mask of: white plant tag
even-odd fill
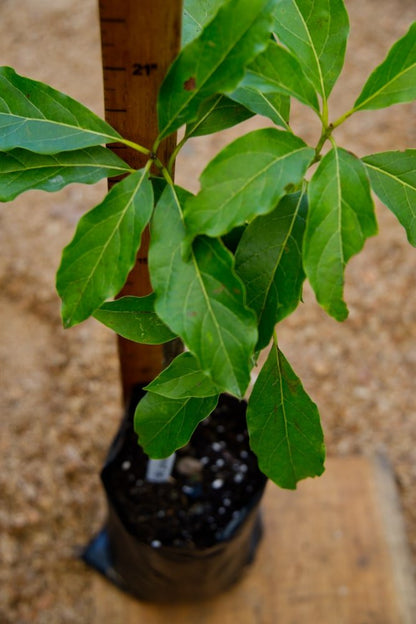
[[[154,483],[160,483],[168,481],[172,471],[176,456],[175,453],[170,456],[164,459],[150,459],[147,466],[146,477],[146,481]]]

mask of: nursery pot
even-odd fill
[[[172,470],[161,483],[149,482],[149,459],[138,445],[133,423],[135,406],[143,394],[138,387],[111,447],[101,475],[108,502],[108,516],[105,526],[85,550],[83,558],[121,588],[142,600],[157,602],[174,602],[202,600],[221,592],[236,582],[253,558],[262,533],[259,504],[267,478],[258,470],[256,456],[249,450],[245,416],[246,403],[227,395],[221,395],[217,408],[209,418],[198,426],[187,446],[179,450],[171,460]]]

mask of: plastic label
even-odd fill
[[[168,481],[172,471],[176,456],[175,453],[170,456],[164,459],[158,459],[156,460],[150,459],[147,466],[146,477],[147,482],[160,483]]]

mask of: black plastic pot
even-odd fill
[[[223,591],[237,581],[246,567],[253,559],[262,531],[259,504],[267,479],[258,469],[256,458],[249,448],[245,420],[246,403],[222,394],[217,408],[207,421],[199,425],[188,446],[177,452],[170,481],[163,483],[150,483],[145,479],[148,459],[139,446],[133,428],[134,409],[143,392],[139,387],[109,452],[101,477],[106,492],[109,512],[106,524],[83,553],[83,559],[120,587],[142,600],[157,602],[171,602],[203,600]]]

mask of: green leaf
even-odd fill
[[[274,13],[275,20],[274,29],[279,38],[300,61],[305,75],[309,78],[318,92],[323,96],[328,97],[343,67],[347,39],[349,32],[349,23],[348,16],[343,0],[281,0],[277,3]]]
[[[190,194],[183,190],[167,187],[158,203],[152,224],[149,263],[151,279],[157,297],[155,308],[158,315],[184,342],[187,347],[197,358],[201,369],[206,372],[220,389],[242,397],[250,381],[251,357],[257,339],[256,320],[253,312],[245,307],[244,286],[233,270],[233,257],[220,241],[202,237],[195,241],[188,259],[184,259],[182,249],[185,233],[181,207]]]
[[[197,117],[194,121],[187,125],[185,134],[187,138],[205,135],[220,131],[238,124],[254,115],[252,112],[243,106],[223,95],[216,94],[204,101],[199,110]]]
[[[110,177],[130,172],[130,167],[108,149],[101,147],[94,147],[52,155],[38,154],[21,149],[17,149],[6,152],[0,152],[0,201],[6,202],[12,200],[20,194],[31,189],[39,189],[50,192],[54,192],[71,183],[77,183],[92,184],[105,177]]]
[[[252,391],[247,410],[247,421],[251,448],[257,456],[261,471],[282,488],[295,489],[298,481],[307,477],[320,476],[324,470],[325,451],[322,431],[317,407],[306,393],[299,379],[277,346],[273,345]]]
[[[52,154],[118,141],[121,137],[114,129],[80,103],[42,83],[18,75],[10,67],[0,67],[0,150],[8,150],[20,147],[37,153]]]
[[[360,160],[345,150],[335,147],[326,154],[312,178],[309,188],[309,210],[303,248],[305,271],[319,302],[328,313],[341,322],[348,316],[348,311],[343,299],[344,268],[350,258],[361,250],[367,237],[377,234],[377,227],[369,184],[365,169]]]
[[[69,327],[84,320],[100,307],[105,300],[118,294],[135,262],[143,230],[150,218],[153,206],[153,193],[146,169],[141,169],[115,185],[102,202],[80,219],[73,241],[64,250],[60,267],[57,274],[57,290],[63,301],[62,314],[64,325]]]
[[[144,388],[151,392],[173,399],[180,399],[196,397],[202,398],[213,396],[218,396],[219,391],[207,374],[202,371],[195,356],[188,352],[186,352],[177,356],[165,370],[148,385]]]
[[[154,459],[161,459],[169,456],[178,449],[186,445],[189,441],[198,424],[208,416],[215,408],[219,397],[173,399],[152,393],[147,393],[141,400],[136,409],[134,420],[134,426],[139,438],[139,442],[145,453]]]
[[[255,113],[266,117],[270,119],[277,125],[289,130],[290,98],[284,96],[280,93],[265,93],[255,88],[239,86],[236,90],[229,94],[229,97]]]
[[[406,35],[394,44],[383,63],[376,68],[370,76],[354,105],[354,110],[369,109],[377,109],[387,107],[397,103],[408,102],[416,99],[416,22],[414,22]]]
[[[197,196],[189,199],[186,205],[185,218],[189,239],[199,234],[206,234],[213,237],[221,236],[236,226],[241,225],[258,215],[265,214],[274,209],[278,201],[284,196],[289,185],[298,184],[303,178],[315,152],[305,144],[302,140],[291,133],[278,130],[273,127],[254,131],[239,138],[224,149],[210,162],[200,177],[201,190]]]
[[[126,296],[103,304],[92,316],[111,329],[119,335],[131,341],[146,344],[161,344],[171,340],[176,337],[159,318],[154,310],[155,295],[153,294],[141,297]]]
[[[196,117],[200,104],[207,98],[215,93],[222,93],[234,90],[243,75],[245,64],[254,58],[265,46],[270,36],[271,26],[270,6],[275,0],[235,0],[224,4],[210,23],[204,28],[199,37],[186,46],[171,66],[159,91],[158,108],[160,138],[167,136]]]
[[[312,84],[303,72],[300,61],[285,48],[271,40],[265,51],[258,55],[248,67],[245,75],[240,85],[258,89],[262,93],[279,92],[285,95],[294,97],[319,113],[319,104],[316,92]]]
[[[373,189],[380,199],[396,216],[406,230],[408,239],[412,245],[416,247],[416,149],[410,149],[403,152],[395,151],[373,154],[362,159],[366,167],[370,180]]]
[[[209,22],[214,16],[222,4],[224,4],[224,0],[185,0],[184,5],[182,24],[182,45],[183,47],[189,43],[200,34],[205,24]]]
[[[305,277],[302,265],[302,244],[307,208],[306,196],[299,193],[284,196],[272,213],[257,218],[246,228],[236,252],[236,271],[243,281],[247,291],[247,305],[256,312],[259,320],[259,339],[255,349],[259,350],[267,346],[273,334],[274,326],[297,307],[302,295],[302,288]]]

